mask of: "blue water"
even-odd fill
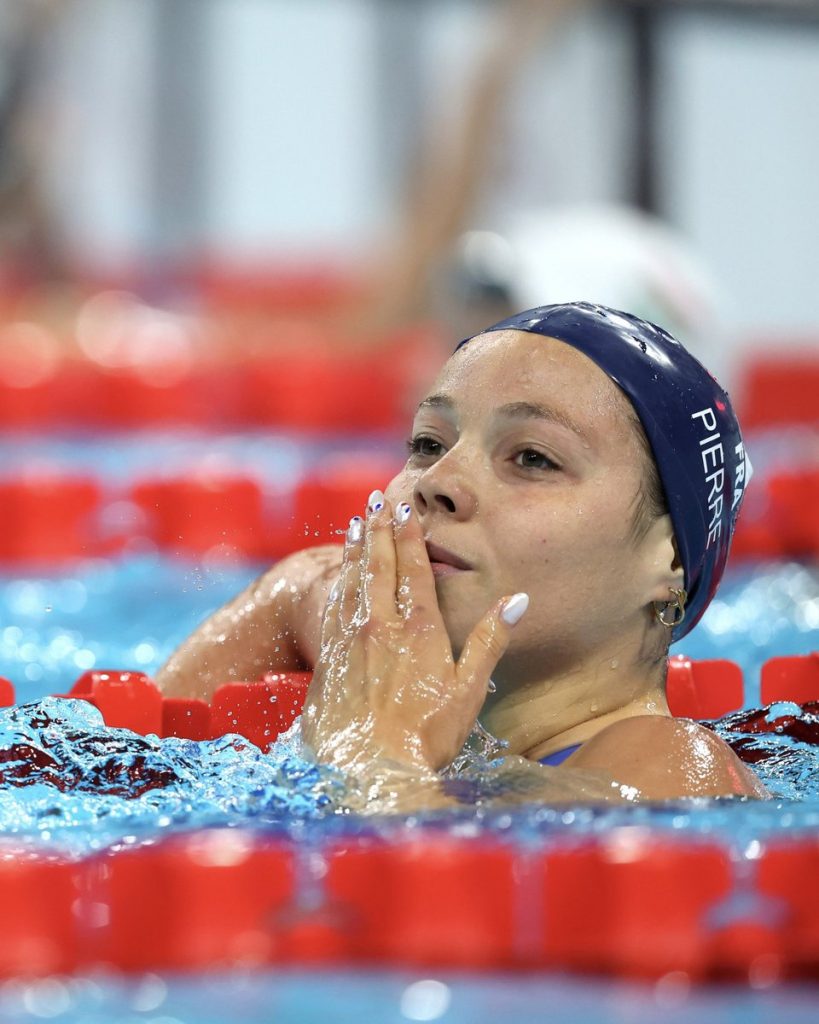
[[[201,620],[244,588],[265,567],[246,563],[209,565],[166,559],[156,554],[126,556],[114,561],[98,560],[77,564],[72,570],[48,575],[16,572],[0,575],[0,675],[14,681],[18,701],[29,701],[49,694],[67,691],[82,672],[91,668],[126,668],[152,673]]]
[[[553,976],[472,975],[463,973],[353,972],[280,970],[266,973],[217,974],[190,978],[149,975],[136,979],[99,977],[6,983],[0,987],[0,1019],[6,1024],[48,1020],[60,1024],[325,1024],[405,1024],[409,1021],[439,1021],[445,1024],[609,1024],[766,1024],[816,1024],[818,992],[811,986],[778,986],[764,991],[741,986],[689,987],[680,976],[668,976],[651,985],[589,978],[574,980]]]

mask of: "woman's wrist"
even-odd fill
[[[370,762],[365,769],[354,772],[347,772],[348,786],[345,804],[349,810],[359,813],[413,813],[455,806],[456,802],[445,794],[441,778],[431,769],[422,769],[383,757]]]
[[[310,734],[316,731],[311,726],[311,708],[307,713],[307,720],[303,725],[303,736],[316,761],[347,773],[366,773],[375,765],[394,772],[407,772],[418,777],[425,776],[437,778],[435,770],[424,755],[419,736],[410,733],[386,737],[378,735],[376,724],[371,720],[355,720],[336,730],[330,735],[316,741]]]

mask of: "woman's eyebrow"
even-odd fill
[[[436,408],[451,412],[455,412],[455,403],[448,396],[441,394],[435,394],[424,399],[418,406],[418,411],[428,408]]]
[[[576,434],[586,443],[590,443],[587,433],[565,412],[525,400],[506,404],[493,411],[494,415],[514,419],[541,419],[560,425]],[[440,409],[449,413],[454,413],[456,408],[454,401],[445,394],[435,394],[422,401],[418,407],[418,411],[429,408]]]
[[[541,419],[555,423],[575,433],[588,444],[589,440],[587,433],[565,412],[535,403],[524,401],[509,403],[496,410],[496,414],[507,418],[528,419]]]

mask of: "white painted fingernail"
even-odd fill
[[[529,602],[529,596],[525,593],[519,593],[512,596],[505,604],[501,612],[500,618],[508,625],[512,626],[518,623],[528,608]]]
[[[363,522],[361,517],[356,516],[351,519],[347,533],[347,541],[352,544],[360,541],[363,533]]]
[[[378,512],[384,506],[384,495],[381,490],[375,489],[370,495],[368,499],[367,506],[369,512]]]
[[[395,515],[396,524],[403,525],[410,518],[411,512],[411,506],[407,503],[400,503],[397,507]]]

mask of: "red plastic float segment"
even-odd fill
[[[491,841],[477,843],[428,834],[409,842],[340,844],[326,852],[325,898],[341,936],[345,937],[349,958],[367,963],[461,967],[499,967],[513,964],[516,954],[518,910],[514,849]]]
[[[0,480],[0,560],[58,563],[67,560],[99,553],[100,545],[94,521],[101,499],[101,489],[94,478],[48,474],[38,474],[17,478]]]
[[[13,312],[6,309],[0,316],[0,428],[38,428],[55,425],[61,420],[65,398],[70,392],[70,361],[64,357],[64,340],[52,332],[46,325],[33,322],[19,309]]]
[[[68,696],[86,698],[100,708],[107,724],[160,735],[174,735],[199,740],[236,732],[266,751],[280,733],[287,730],[301,712],[312,675],[308,672],[268,673],[261,682],[229,682],[217,688],[210,706],[205,701],[164,698],[151,680],[144,673],[91,670],[79,677]],[[669,707],[674,717],[717,718],[743,706],[742,670],[734,662],[717,660],[697,662],[677,655],[668,661],[667,690]],[[799,657],[770,659],[762,668],[762,699],[765,704],[781,699],[803,703],[819,699],[819,653]],[[13,689],[9,683],[5,691],[0,680],[0,702],[13,703]]]
[[[79,677],[69,695],[89,699],[101,712],[106,725],[117,728],[126,728],[144,735],[151,734],[161,735],[162,726],[162,695],[148,676],[140,672],[124,672],[100,670],[90,670]]]
[[[678,971],[701,978],[709,972],[707,914],[710,906],[727,895],[731,885],[731,870],[727,852],[715,845],[689,845],[653,839],[640,829],[625,827],[594,843],[553,849],[544,855],[542,865],[544,938],[541,950],[542,964],[579,970],[652,977]]]
[[[310,678],[311,673],[270,673],[262,682],[231,682],[219,686],[214,693],[211,706],[211,735],[218,736],[229,733],[239,733],[264,750],[269,749],[280,733],[286,731],[301,712]]]
[[[214,693],[211,705],[211,726],[214,737],[235,733],[243,736],[262,749],[266,751],[280,733],[276,690],[274,686],[256,682],[230,682],[219,686]]]
[[[66,419],[99,428],[134,429],[164,425],[211,424],[213,417],[210,390],[212,373],[183,370],[176,366],[161,363],[131,368],[111,368],[89,361],[73,366],[69,400],[64,402]]]
[[[0,858],[0,976],[37,976],[68,973],[81,967],[82,955],[77,939],[78,922],[75,913],[78,897],[78,868],[75,864],[42,858],[32,858],[24,853],[1,850]]]
[[[16,704],[16,698],[13,684],[6,678],[0,676],[0,707],[10,707]]]
[[[154,847],[119,853],[109,859],[107,901],[110,908],[110,921],[100,958],[114,967],[131,971],[158,970],[191,970],[260,965],[282,959],[287,907],[294,902],[293,848],[283,844],[259,843],[237,830],[204,831],[182,840],[173,840]]]
[[[426,386],[429,360],[440,355],[439,330],[423,323],[366,342],[317,322],[291,320],[267,324],[263,349],[268,353],[233,367],[233,389],[237,402],[237,417],[241,422],[272,425],[305,431],[338,432],[392,430],[409,422],[421,379]]]
[[[212,738],[211,711],[209,704],[203,700],[175,698],[162,698],[162,727],[161,736],[182,738],[200,741]]]
[[[745,429],[800,424],[811,425],[819,423],[819,360],[815,348],[815,339],[805,341],[804,347],[784,349],[779,344],[772,350],[746,355],[739,391],[740,421]]]
[[[99,708],[107,726],[127,728],[140,733],[203,740],[237,732],[266,751],[279,734],[289,728],[302,709],[312,673],[269,673],[263,681],[225,684],[217,688],[211,705],[201,699],[165,698],[151,679],[142,672],[89,670],[79,677],[67,696],[86,700]]]
[[[244,399],[244,418],[246,422],[307,431],[351,431],[395,428],[403,416],[403,385],[396,367],[369,353],[364,357],[329,355],[320,351],[303,350],[278,354],[274,357],[247,364],[241,393]]]
[[[765,850],[758,863],[756,886],[758,892],[771,901],[766,910],[770,925],[778,927],[781,937],[781,958],[789,974],[816,978],[819,974],[819,887],[812,883],[819,871],[819,842],[814,838],[797,842],[776,844]]]
[[[739,517],[731,551],[732,557],[752,557],[774,559],[784,557],[804,558],[819,555],[819,517],[816,512],[819,507],[819,470],[803,469],[796,471],[774,474],[750,491]]]
[[[248,477],[197,475],[163,480],[143,481],[132,488],[131,499],[148,515],[148,535],[162,549],[180,553],[213,555],[223,551],[226,557],[241,555],[248,557],[261,557],[271,548],[264,516],[263,494],[259,482]]]
[[[802,470],[797,472],[776,474],[767,481],[766,489],[769,496],[773,522],[784,541],[786,553],[796,557],[819,555],[819,470]],[[819,391],[815,400],[819,407]]]
[[[401,468],[398,464],[381,459],[347,457],[335,461],[300,482],[293,493],[292,526],[288,532],[289,550],[330,543],[341,543],[351,517],[364,514],[367,498],[375,487],[385,487]]]
[[[728,660],[712,660],[692,661],[681,654],[668,659],[667,678],[667,700],[672,716],[680,718],[707,719],[718,718],[742,707],[744,702],[744,694],[742,672],[738,665]]]
[[[797,703],[805,703],[819,700],[819,651],[803,656],[781,657],[769,659],[763,666],[761,672],[761,700],[764,705],[777,701],[793,701]]]

